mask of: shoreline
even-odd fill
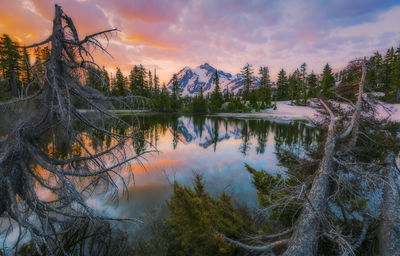
[[[270,109],[262,110],[259,112],[246,112],[242,113],[238,112],[227,112],[203,114],[207,116],[212,116],[236,118],[262,119],[281,120],[287,121],[294,120],[312,121],[318,119],[319,114],[317,110],[311,106],[301,106],[291,105],[289,101],[278,101],[276,104],[277,110]],[[400,122],[400,104],[383,103],[377,106],[377,116],[382,119],[389,118],[390,121],[395,122]],[[119,114],[161,114],[196,115],[193,113],[180,112],[172,113],[166,113],[149,110],[108,110],[112,113]],[[79,113],[94,113],[98,110],[90,109],[79,109]],[[343,108],[347,104],[341,104]],[[390,113],[386,112],[389,110]]]

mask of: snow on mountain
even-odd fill
[[[240,125],[236,126],[227,126],[229,127],[218,126],[217,130],[215,130],[215,125],[210,119],[206,119],[204,123],[201,128],[195,125],[192,118],[182,118],[182,117],[178,119],[177,129],[176,132],[180,141],[185,144],[196,142],[200,146],[206,149],[215,143],[215,141],[220,142],[224,140],[228,140],[231,138],[240,139],[242,136],[242,129]],[[174,133],[172,128],[168,128],[172,136]],[[199,130],[202,129],[202,131]]]
[[[207,63],[205,63],[196,68],[186,67],[182,69],[177,73],[177,77],[181,88],[182,96],[196,96],[200,91],[200,89],[202,86],[204,95],[206,95],[214,90],[215,85],[213,81],[216,69]],[[221,92],[224,92],[228,89],[229,92],[236,94],[240,93],[243,89],[244,85],[244,77],[240,74],[233,75],[229,73],[226,73],[221,70],[218,70]],[[255,84],[254,82],[253,87],[257,87],[259,84],[259,78],[254,78]],[[172,89],[172,79],[167,83],[167,88]]]

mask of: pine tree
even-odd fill
[[[24,47],[23,52],[23,58],[22,71],[23,81],[25,85],[30,84],[28,83],[32,82],[32,74],[31,65],[30,56],[26,49]]]
[[[172,102],[173,110],[176,111],[179,109],[180,91],[180,87],[178,79],[176,74],[173,75],[172,84]]]
[[[328,97],[332,96],[332,94],[331,89],[334,88],[335,84],[335,80],[333,74],[332,75],[332,70],[328,63],[324,67],[322,75],[321,84],[322,95],[326,96],[324,97]]]
[[[153,82],[156,94],[158,94],[159,90],[159,79],[156,73],[156,69],[154,69],[154,84]]]
[[[148,74],[148,85],[150,93],[151,95],[153,92],[153,83],[151,71],[149,69]]]
[[[260,79],[260,88],[262,101],[265,105],[266,107],[270,107],[271,105],[271,83],[270,78],[269,71],[268,67],[264,66],[265,67],[260,67],[259,71]]]
[[[383,70],[382,75],[383,85],[383,89],[386,94],[391,94],[391,72],[392,64],[393,64],[395,57],[395,53],[393,47],[389,49],[388,49],[385,55],[383,62]]]
[[[247,63],[243,68],[242,67],[241,73],[244,78],[244,88],[242,93],[243,97],[244,100],[248,100],[249,96],[250,89],[254,81],[253,75],[254,73],[251,65]]]
[[[18,45],[14,42],[11,39],[8,35],[4,34],[0,37],[0,64],[3,76],[8,81],[12,95],[15,97],[18,97],[18,79],[21,69],[21,63],[22,57],[18,49]]]
[[[390,90],[390,94],[394,100],[395,102],[399,102],[400,98],[400,57],[396,55],[395,55],[390,66],[390,81],[389,86]]]
[[[126,79],[121,71],[119,67],[116,68],[115,81],[115,87],[113,88],[115,91],[114,90],[114,94],[118,96],[122,96],[126,95]]]
[[[205,113],[207,110],[206,102],[204,98],[203,91],[202,85],[201,87],[200,85],[199,95],[195,96],[193,99],[192,107],[192,111],[195,113]]]
[[[110,92],[110,78],[107,71],[103,65],[102,71],[103,83],[103,91],[107,96]]]
[[[216,70],[214,76],[213,80],[215,85],[214,90],[211,95],[211,102],[210,107],[211,111],[215,112],[219,110],[220,109],[223,102],[223,97],[220,91],[219,78],[218,72]]]
[[[289,75],[288,82],[288,94],[289,98],[291,101],[291,103],[296,102],[296,104],[298,104],[301,97],[300,88],[300,86],[299,86],[301,78],[300,77],[300,72],[297,68],[293,73],[294,74]]]
[[[373,56],[367,61],[367,66],[366,81],[368,85],[368,87],[372,89],[373,90],[381,90],[382,88],[382,84],[383,76],[382,78],[383,70],[383,60],[382,56],[379,52],[375,52]]]
[[[312,71],[307,77],[308,96],[308,98],[316,98],[318,95],[318,79],[316,75],[315,76],[314,71]]]
[[[137,78],[138,67],[135,65],[133,69],[130,71],[129,78],[129,88],[130,92],[136,95],[139,95],[139,90]]]
[[[307,85],[306,80],[307,76],[306,67],[307,67],[306,63],[303,63],[300,68],[300,72],[299,89],[299,100],[301,100],[303,105],[307,104],[308,97],[307,90]]]
[[[139,95],[143,96],[147,96],[146,93],[146,89],[147,85],[146,80],[146,71],[142,64],[141,63],[138,67],[136,75],[137,75],[137,83],[139,91]]]
[[[280,100],[288,100],[289,96],[288,79],[286,73],[284,69],[281,69],[278,75],[277,84],[277,99]]]
[[[230,100],[230,94],[228,86],[226,84],[226,87],[224,91],[224,101],[227,102]]]

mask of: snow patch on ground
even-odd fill
[[[391,104],[385,103],[381,105],[378,105],[376,111],[377,109],[378,116],[383,119],[388,118],[389,118],[390,121],[396,122],[400,122],[400,104]]]
[[[318,114],[317,110],[311,107],[307,106],[301,106],[291,105],[289,101],[280,101],[276,103],[277,108],[276,110],[272,109],[261,110],[260,112],[246,113],[221,113],[215,114],[219,116],[230,117],[247,118],[268,119],[272,119],[295,120],[312,120],[316,118]]]
[[[269,119],[299,120],[316,120],[318,117],[318,111],[313,107],[316,103],[312,101],[311,106],[301,106],[291,105],[290,101],[280,101],[276,103],[277,108],[276,110],[272,109],[261,110],[260,112],[246,113],[220,113],[216,114],[217,116],[230,117],[246,118]],[[382,103],[381,105],[377,105],[376,108],[378,117],[383,119],[387,118],[391,121],[396,122],[400,122],[400,104],[394,104]],[[340,106],[346,109],[348,104],[341,104]]]

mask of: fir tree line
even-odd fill
[[[83,75],[85,84],[94,88],[108,96],[126,96],[131,95],[142,96],[152,100],[151,110],[166,112],[175,112],[180,111],[198,113],[221,112],[243,112],[271,108],[275,108],[275,101],[289,101],[293,104],[300,105],[307,105],[312,98],[322,97],[335,99],[335,95],[339,90],[342,94],[358,74],[350,65],[337,73],[333,73],[332,68],[328,63],[324,66],[322,73],[318,75],[313,70],[309,71],[305,62],[292,73],[288,73],[282,68],[278,74],[276,83],[272,83],[268,66],[263,66],[258,69],[259,86],[255,86],[256,81],[253,66],[247,63],[241,70],[243,87],[236,96],[226,88],[220,87],[218,72],[213,75],[214,91],[205,95],[202,87],[198,94],[193,97],[182,97],[179,81],[175,73],[172,79],[172,86],[168,89],[164,82],[162,86],[155,70],[147,70],[142,64],[134,66],[126,77],[118,66],[114,75],[109,73],[104,67],[95,69]],[[0,101],[29,94],[36,90],[44,67],[36,64],[46,62],[50,52],[47,46],[35,49],[28,53],[6,34],[0,36]],[[381,99],[388,102],[400,103],[400,47],[395,50],[392,46],[384,55],[376,51],[367,61],[367,68],[366,83],[371,90],[383,93]],[[355,97],[350,90],[346,95],[350,98]],[[150,106],[143,104],[137,108],[147,108]],[[37,81],[32,81],[34,76]]]

